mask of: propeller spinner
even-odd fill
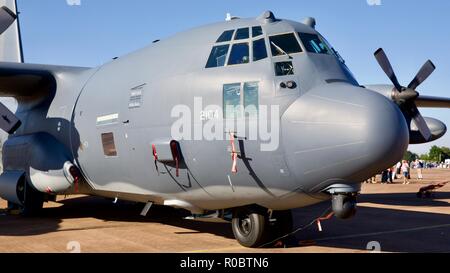
[[[425,120],[421,114],[416,104],[416,100],[419,96],[419,94],[416,90],[434,71],[436,68],[434,64],[429,60],[424,64],[415,77],[407,87],[403,87],[399,82],[397,77],[387,56],[382,48],[379,48],[374,54],[377,61],[383,70],[389,78],[395,87],[392,98],[401,108],[406,117],[410,118],[414,121],[425,140],[431,140],[432,134]]]

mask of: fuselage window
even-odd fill
[[[248,39],[249,37],[249,28],[241,28],[236,31],[235,40],[239,40]]]
[[[115,146],[114,137],[113,133],[105,133],[101,135],[103,149],[104,151],[104,155],[108,157],[113,157],[117,156],[117,151]]]
[[[326,44],[326,43],[321,40],[318,35],[312,34],[303,33],[299,33],[299,36],[307,51],[309,52],[321,54],[328,54],[332,55],[331,50]]]
[[[260,26],[254,26],[256,27],[252,27],[252,35],[253,39],[254,37],[258,37],[262,35],[263,35],[262,27]]]
[[[246,117],[256,117],[258,116],[259,104],[259,98],[258,93],[259,91],[258,82],[246,82],[248,83],[244,83],[244,109]]]
[[[228,65],[244,64],[249,63],[249,44],[247,43],[240,43],[238,44],[234,44],[231,51],[228,63]]]
[[[225,84],[223,87],[223,104],[224,118],[227,119],[231,119],[240,118],[241,116],[241,83],[235,83],[231,84]]]
[[[275,72],[276,76],[283,76],[290,75],[294,75],[294,68],[292,62],[288,61],[290,62],[279,62],[275,63]]]
[[[283,55],[297,53],[302,52],[302,50],[294,34],[292,33],[288,33],[290,34],[285,34],[273,36],[272,35],[269,39],[271,46],[272,56],[281,56]]]
[[[225,65],[227,53],[228,53],[229,45],[221,45],[219,46],[214,46],[212,50],[206,66],[206,68],[219,67],[223,66]]]
[[[267,58],[267,51],[265,41],[265,39],[263,38],[255,41],[253,41],[253,61],[258,61]]]
[[[218,43],[222,42],[226,42],[231,41],[232,38],[234,33],[234,30],[229,30],[222,33],[222,34],[218,39],[216,42]]]

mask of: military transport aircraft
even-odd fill
[[[45,201],[55,200],[56,195],[78,193],[146,204],[142,213],[146,215],[153,203],[192,211],[193,218],[210,217],[230,221],[236,238],[244,246],[257,247],[293,229],[290,210],[330,200],[335,217],[346,219],[354,215],[361,182],[393,165],[401,159],[409,144],[424,143],[438,139],[446,133],[446,125],[435,119],[422,117],[417,107],[450,107],[450,99],[418,95],[416,88],[436,69],[429,60],[406,88],[400,84],[383,50],[378,50],[374,55],[394,85],[362,86],[357,82],[339,54],[315,28],[315,20],[307,17],[302,23],[277,18],[269,10],[256,18],[242,19],[230,16],[226,21],[193,29],[153,43],[147,47],[94,68],[29,64],[23,63],[19,28],[14,0],[2,0],[3,6],[0,11],[0,46],[0,97],[14,97],[19,103],[15,114],[2,105],[0,109],[0,127],[10,135],[3,148],[4,171],[0,177],[0,196],[28,216],[38,213]],[[238,127],[256,122],[272,133],[271,137],[251,137],[251,130],[214,128],[215,138],[202,137],[198,130],[213,122],[229,122]],[[182,137],[173,134],[189,127],[195,131],[192,138],[182,132]],[[216,105],[209,110],[201,105]],[[183,110],[191,115],[182,117]]]

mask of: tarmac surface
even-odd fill
[[[436,191],[430,199],[420,199],[416,197],[417,190],[426,185],[450,180],[450,170],[424,170],[425,181],[416,181],[414,172],[410,185],[402,185],[400,179],[394,185],[364,184],[357,215],[353,219],[344,221],[333,219],[322,222],[323,231],[320,232],[314,220],[330,207],[330,203],[294,210],[295,227],[304,227],[313,221],[313,224],[298,232],[288,247],[280,248],[249,249],[242,247],[234,240],[230,223],[209,223],[183,220],[181,212],[170,208],[158,207],[152,208],[147,217],[139,216],[142,206],[129,203],[113,204],[109,201],[101,198],[78,196],[59,198],[57,203],[47,203],[42,217],[27,219],[19,216],[7,215],[4,210],[6,202],[0,199],[0,253],[65,253],[73,251],[80,251],[84,253],[111,252],[144,252],[231,253],[283,253],[287,252],[302,253],[368,252],[372,247],[379,248],[384,252],[450,252],[450,184]]]

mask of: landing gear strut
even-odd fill
[[[21,214],[26,217],[31,217],[39,215],[42,210],[45,197],[45,194],[40,192],[36,190],[26,181],[25,177],[21,178],[25,181],[22,182],[23,192],[23,204],[20,209],[22,209]]]
[[[236,208],[233,213],[232,228],[236,240],[243,246],[251,248],[260,247],[271,240],[272,240],[290,233],[292,229],[293,224],[291,211],[274,211],[271,216],[268,209],[257,207],[244,207],[240,208]]]

